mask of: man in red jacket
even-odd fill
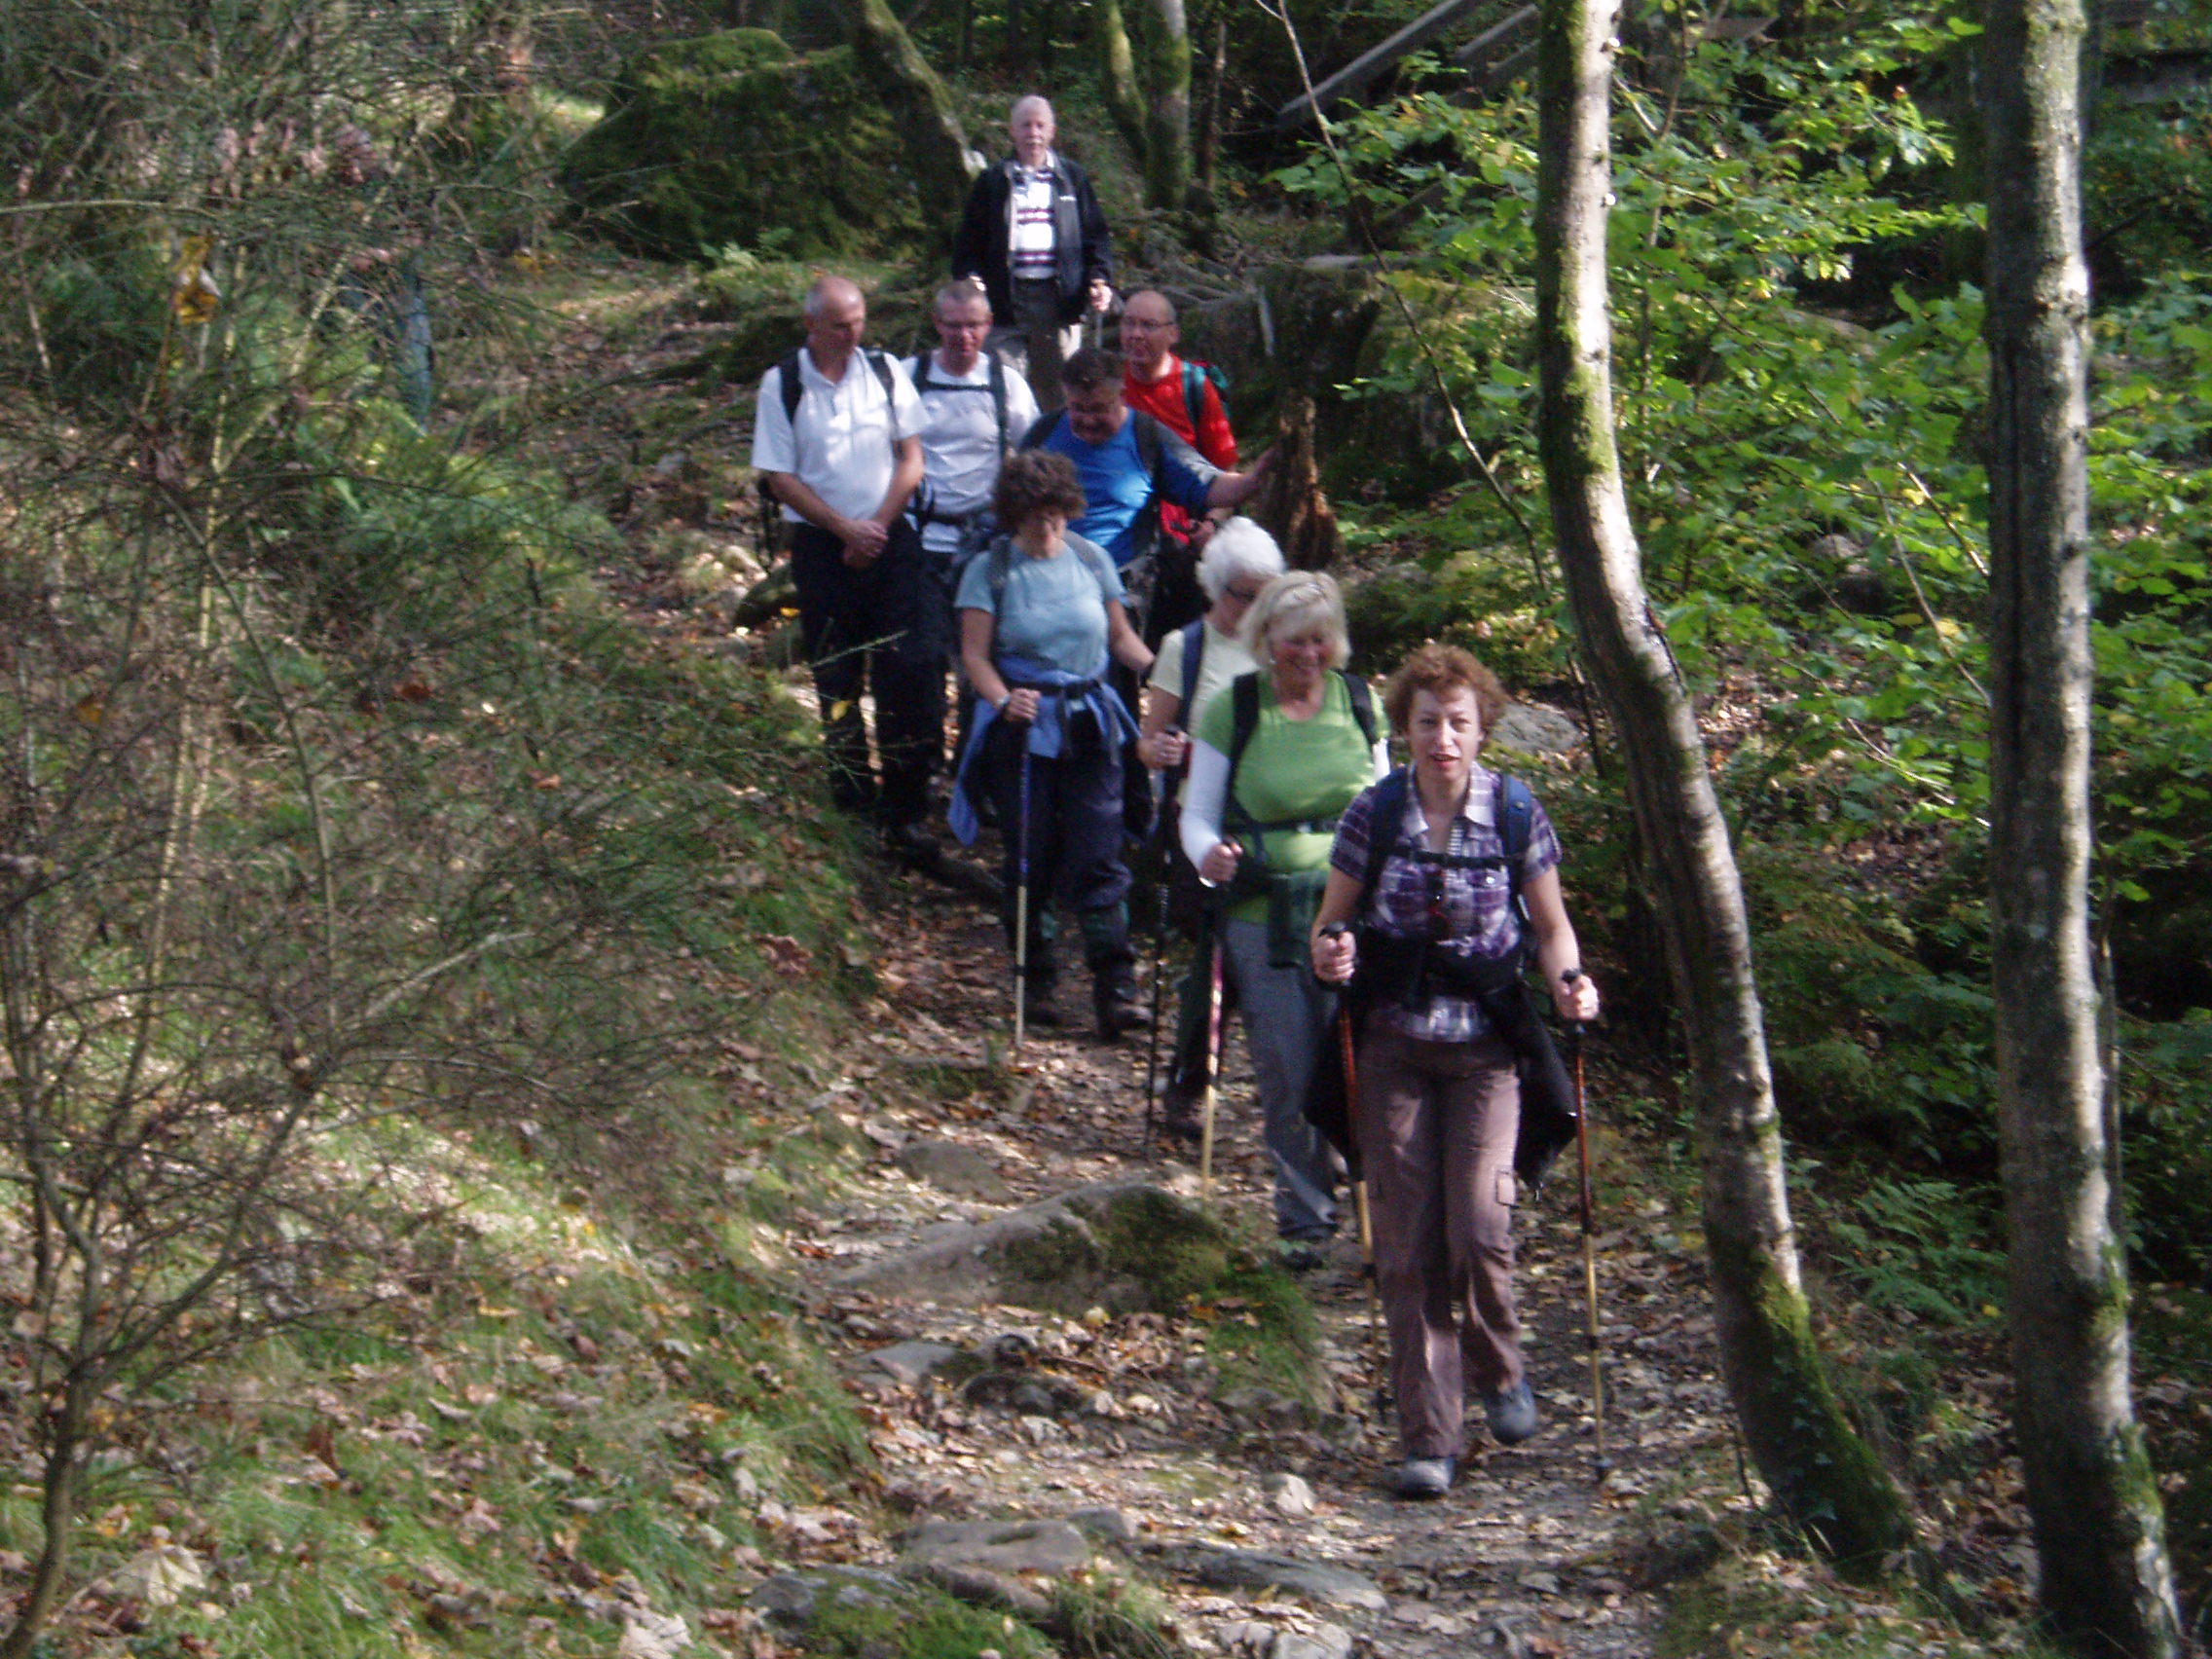
[[[1166,296],[1155,290],[1140,290],[1128,296],[1121,321],[1121,347],[1124,363],[1124,401],[1128,408],[1148,414],[1190,444],[1209,462],[1228,471],[1235,471],[1238,452],[1218,383],[1205,365],[1181,358],[1176,351],[1180,336],[1175,309]],[[1160,587],[1155,596],[1153,628],[1162,634],[1190,622],[1206,608],[1195,578],[1196,561],[1219,519],[1228,517],[1230,508],[1195,520],[1178,505],[1161,503]]]

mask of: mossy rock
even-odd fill
[[[561,167],[563,185],[579,207],[623,244],[651,255],[690,259],[734,244],[800,258],[838,258],[915,241],[922,230],[917,193],[888,113],[846,47],[799,55],[765,29],[738,29],[662,44],[626,64],[610,88],[608,115],[570,148]]]

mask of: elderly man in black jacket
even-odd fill
[[[1015,102],[1009,120],[1014,154],[978,175],[970,193],[954,247],[952,275],[981,278],[1001,327],[993,331],[991,346],[1014,360],[1047,412],[1062,405],[1059,366],[1080,342],[1081,319],[1087,310],[1103,312],[1111,302],[1111,234],[1085,169],[1052,149],[1057,128],[1050,102],[1034,93]]]

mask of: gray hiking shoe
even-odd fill
[[[1524,1381],[1511,1388],[1482,1396],[1482,1405],[1491,1434],[1499,1446],[1511,1446],[1527,1441],[1538,1433],[1539,1418],[1530,1386]]]
[[[1456,1475],[1456,1461],[1448,1456],[1406,1459],[1394,1473],[1391,1483],[1393,1493],[1400,1498],[1418,1500],[1442,1498],[1448,1492]]]

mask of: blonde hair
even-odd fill
[[[1294,571],[1272,578],[1252,603],[1239,630],[1242,643],[1264,669],[1269,663],[1272,641],[1317,629],[1327,638],[1330,647],[1329,667],[1341,668],[1348,658],[1349,647],[1341,591],[1336,581],[1325,572]]]

